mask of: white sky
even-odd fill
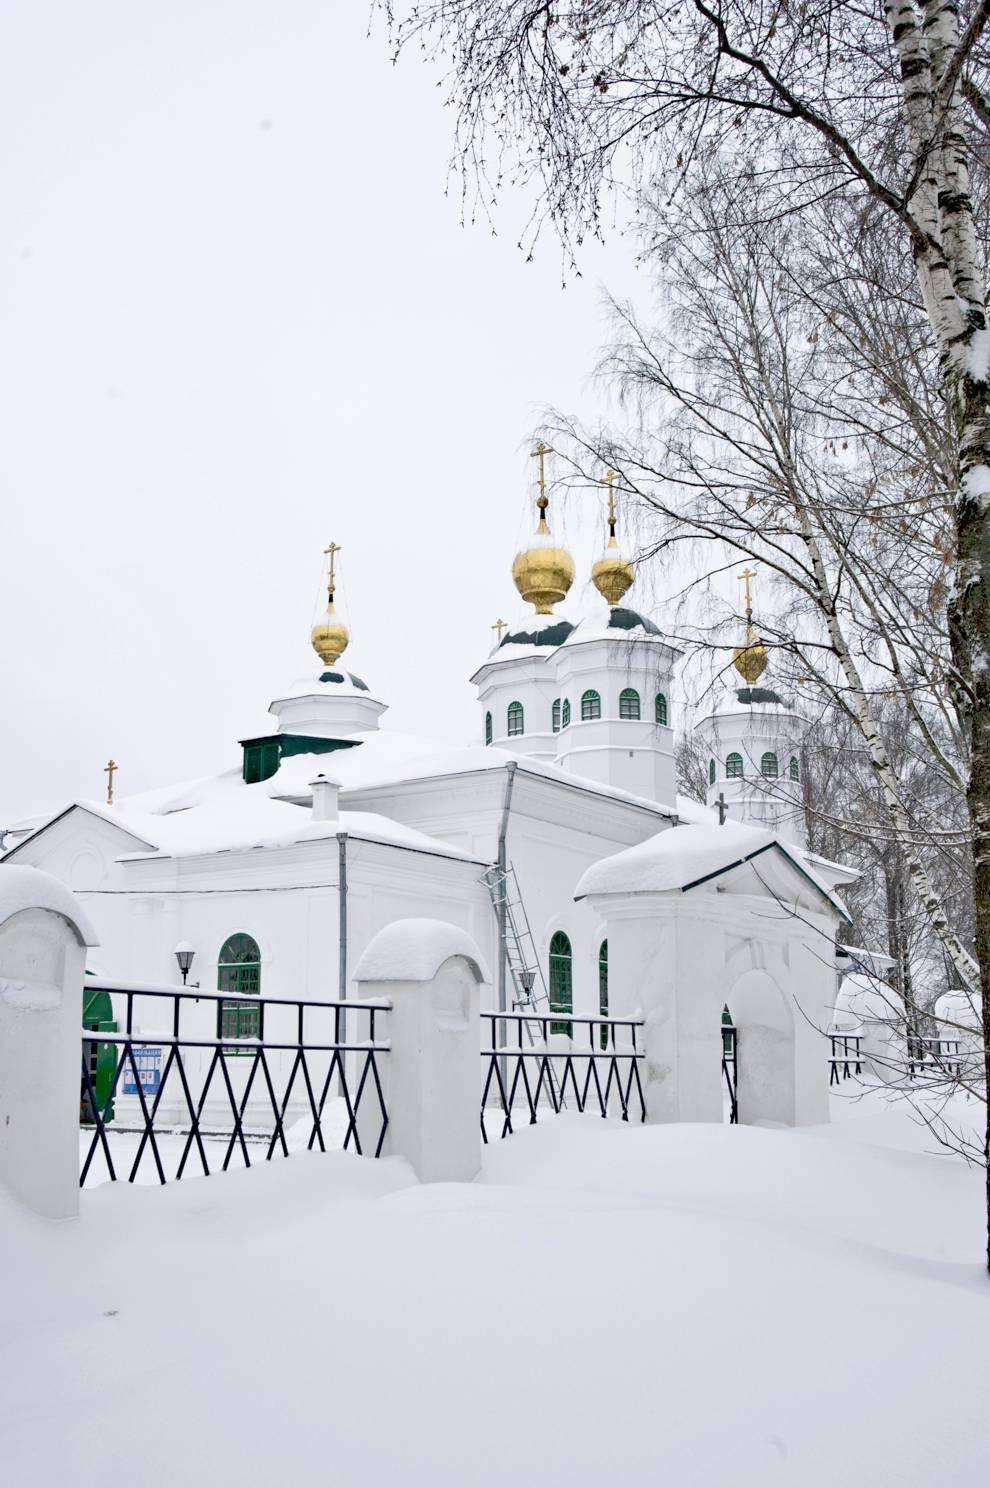
[[[477,703],[467,679],[490,647],[492,621],[522,612],[508,575],[514,550],[531,527],[526,437],[544,403],[593,412],[588,376],[605,335],[600,286],[626,293],[636,285],[631,248],[618,239],[586,253],[583,278],[561,287],[561,255],[550,233],[532,264],[514,245],[527,203],[509,198],[494,238],[486,227],[461,228],[458,202],[443,195],[453,126],[432,72],[410,57],[393,70],[382,30],[367,38],[364,0],[84,0],[1,0],[0,113],[8,146],[0,211],[0,617],[0,827],[21,815],[104,794],[107,756],[119,761],[121,794],[237,764],[238,738],[263,726],[268,699],[315,660],[308,648],[326,542],[341,542],[344,613],[353,636],[346,660],[391,707],[385,726],[468,738],[478,731]],[[572,543],[580,588],[592,559],[593,535],[574,513],[558,513],[554,529]]]

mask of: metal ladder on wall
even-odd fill
[[[513,987],[512,1007],[516,1012],[531,1009],[544,1017],[552,1010],[547,986],[514,869],[511,863],[504,868],[497,864],[490,865],[483,876],[498,923],[503,912],[505,917],[505,937],[503,950]],[[555,1107],[560,1110],[564,1103],[552,1061],[548,1059],[546,1067]],[[542,1029],[547,1025],[538,1023],[539,1034],[535,1036],[532,1027],[527,1021],[524,1026],[531,1047],[535,1046],[538,1037],[542,1043]]]

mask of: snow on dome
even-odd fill
[[[956,1028],[980,1033],[982,1026],[980,1009],[972,997],[962,990],[944,992],[935,1002],[933,1012],[936,1019]]]
[[[447,922],[428,918],[408,918],[394,921],[376,934],[363,953],[354,972],[356,982],[431,981],[445,962],[456,956],[466,958],[478,982],[488,982],[490,977],[482,955],[471,936],[464,930]]]
[[[771,848],[776,849],[810,880],[824,897],[837,904],[828,887],[811,871],[798,853],[769,830],[727,822],[723,826],[698,824],[677,826],[598,862],[585,871],[575,891],[576,899],[599,893],[611,894],[661,892],[688,889],[708,878],[742,864]]]
[[[0,925],[24,910],[38,908],[58,914],[76,930],[80,943],[90,947],[99,945],[99,939],[77,899],[66,886],[49,874],[31,866],[2,863],[0,867]]]

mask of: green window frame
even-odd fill
[[[562,705],[562,727],[565,728],[569,727],[571,720],[571,705],[569,699],[564,699]]]
[[[608,983],[608,944],[607,939],[600,944],[598,958],[599,1004],[600,1017],[606,1018],[609,1014]],[[609,1029],[604,1026],[600,1029],[600,1046],[603,1051],[607,1049],[609,1040]]]
[[[217,991],[235,995],[239,998],[260,996],[261,978],[261,958],[259,948],[253,937],[244,932],[236,932],[225,941],[218,956]],[[262,1008],[240,1001],[223,1001],[219,1006],[219,1020],[218,1037],[236,1039],[259,1039],[262,1031]],[[227,1054],[250,1054],[248,1049],[231,1048],[223,1050]]]
[[[779,771],[777,754],[771,751],[767,751],[762,754],[760,768],[761,774],[764,778],[773,779],[778,778]]]
[[[789,776],[792,781],[800,781],[800,768],[797,756],[791,756],[789,763]]]
[[[716,763],[713,757],[709,762],[708,774],[709,784],[713,785],[716,780]]]
[[[561,700],[562,699],[558,698],[553,701],[552,708],[552,729],[553,733],[559,732],[561,728],[561,717],[562,713]]]
[[[666,696],[661,692],[656,694],[655,701],[655,722],[661,726],[667,726],[669,718],[668,702]]]
[[[580,704],[581,716],[581,721],[593,721],[601,718],[601,696],[595,689],[589,689],[583,693]]]
[[[551,1011],[555,1013],[573,1013],[573,960],[571,944],[565,932],[558,931],[551,937],[549,949],[549,995]],[[567,1021],[550,1023],[550,1034],[562,1033],[572,1038],[573,1025]]]
[[[491,712],[486,712],[485,716],[484,733],[486,746],[490,746],[493,741],[493,721]]]
[[[726,758],[726,778],[742,778],[744,773],[742,756],[737,752],[732,752]]]
[[[640,720],[641,714],[640,696],[634,688],[626,688],[621,691],[619,698],[619,716],[621,720]]]
[[[519,701],[514,701],[508,705],[507,714],[507,733],[509,737],[521,736],[524,732],[524,713],[523,706]]]

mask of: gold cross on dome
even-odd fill
[[[342,546],[331,541],[327,549],[324,550],[324,555],[329,555],[329,568],[328,587],[331,600],[333,596],[335,585],[335,558],[336,554],[342,551]]]
[[[539,462],[538,472],[539,488],[539,495],[538,504],[542,507],[546,507],[547,501],[545,490],[545,456],[552,451],[541,441],[535,450],[531,452],[531,458],[537,458]]]
[[[490,627],[496,634],[496,645],[500,643],[502,634],[507,628],[507,624],[503,619],[499,619]]]
[[[107,805],[113,805],[113,778],[115,773],[119,768],[111,757],[104,769],[104,773],[108,773],[107,800]]]
[[[751,620],[752,614],[752,609],[750,585],[750,581],[756,577],[756,571],[750,570],[748,566],[736,577],[745,582],[745,597],[747,618]]]
[[[611,528],[614,528],[616,521],[616,513],[614,491],[614,482],[618,477],[618,473],[610,469],[605,475],[603,483],[607,485],[608,489],[609,508],[608,509],[608,521]]]

